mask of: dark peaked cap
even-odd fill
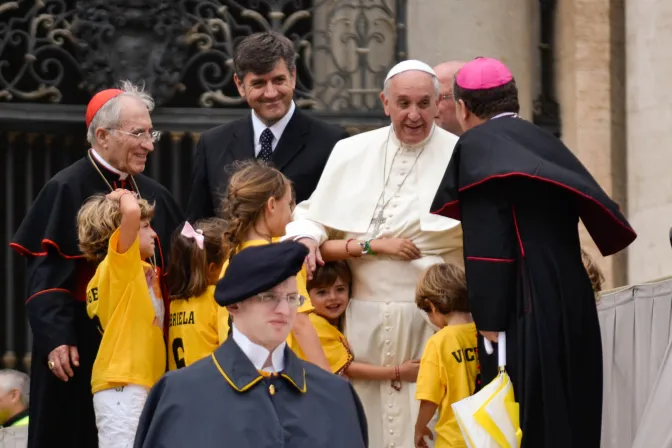
[[[282,242],[268,245],[250,247],[242,250],[231,258],[224,276],[217,284],[214,295],[217,303],[221,306],[228,306],[239,302],[271,289],[288,278],[296,275],[302,268],[305,258],[309,252],[305,245],[295,242]]]

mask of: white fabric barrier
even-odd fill
[[[672,336],[672,276],[644,284],[628,286],[603,293],[597,305],[603,344],[604,386],[602,434],[602,448],[672,448],[672,415],[665,403],[672,395],[672,360],[669,353]],[[661,376],[661,368],[667,370]]]

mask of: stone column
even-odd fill
[[[486,56],[496,58],[505,63],[513,72],[520,92],[521,114],[526,119],[532,119],[533,85],[536,81],[538,71],[535,66],[537,54],[533,46],[533,38],[538,22],[534,0],[413,0],[408,2],[407,17],[408,54],[409,58],[419,59],[433,66],[449,60],[470,60],[478,56]]]
[[[622,0],[559,0],[556,7],[555,67],[557,96],[560,107],[562,139],[592,174],[601,186],[621,207],[627,213],[625,159],[625,120],[624,77],[625,73],[624,38],[624,9]],[[626,252],[607,258],[602,257],[585,229],[581,225],[581,238],[583,246],[599,265],[605,274],[605,288],[624,285],[628,282],[626,271]]]
[[[628,200],[630,221],[638,233],[638,237],[630,248],[628,269],[631,283],[651,280],[672,274],[672,251],[669,240],[669,230],[672,225],[672,54],[669,50],[669,43],[672,39],[672,2],[664,0],[626,0],[626,30],[627,80],[626,84],[627,102],[627,136]]]

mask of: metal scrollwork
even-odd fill
[[[395,54],[396,14],[393,0],[348,0],[327,2],[315,12],[317,21],[314,30],[314,97],[320,106],[334,111],[357,110],[372,111],[381,107],[378,97],[387,73],[396,60]]]
[[[298,105],[324,111],[369,111],[381,109],[378,97],[386,73],[395,62],[396,11],[393,0],[317,0],[313,2],[300,0],[251,0],[247,2],[232,0],[183,0],[180,4],[193,23],[185,39],[196,49],[186,66],[186,72],[196,67],[197,86],[204,90],[199,97],[200,104],[205,107],[238,105],[244,102],[235,89],[232,64],[233,50],[237,40],[254,32],[272,30],[282,33],[293,41],[298,54],[296,94]]]
[[[185,107],[242,107],[245,102],[239,95],[233,81],[232,52],[239,40],[255,32],[272,29],[285,35],[294,43],[298,56],[296,97],[298,105],[326,112],[380,111],[378,96],[386,73],[396,61],[398,0],[45,0],[16,0],[0,4],[0,100],[34,101],[43,98],[53,102],[85,103],[93,92],[113,86],[122,78],[144,83],[159,105]]]
[[[135,83],[143,84],[153,95],[157,105],[163,105],[169,102],[177,92],[185,89],[180,78],[182,67],[187,58],[187,46],[183,37],[188,28],[188,22],[173,5],[174,2],[167,0],[79,0],[76,8],[78,19],[73,31],[79,43],[78,54],[81,69],[84,75],[84,87],[90,92],[95,92],[113,85],[120,79],[128,79]]]
[[[18,0],[3,2],[0,6],[0,101],[10,101],[16,99],[32,101],[46,101],[56,103],[61,102],[63,95],[60,87],[64,79],[71,79],[79,74],[78,64],[71,52],[73,40],[71,31],[74,11],[68,10],[65,0]]]

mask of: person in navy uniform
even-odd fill
[[[211,355],[185,368],[167,373],[151,390],[140,419],[134,446],[140,448],[197,446],[201,448],[229,446],[233,447],[356,448],[368,447],[367,421],[360,401],[348,380],[299,359],[285,344],[298,308],[305,299],[297,293],[295,276],[301,269],[308,250],[304,245],[293,241],[247,248],[232,257],[226,273],[216,287],[215,298],[220,306],[226,306],[233,318],[232,335]]]

